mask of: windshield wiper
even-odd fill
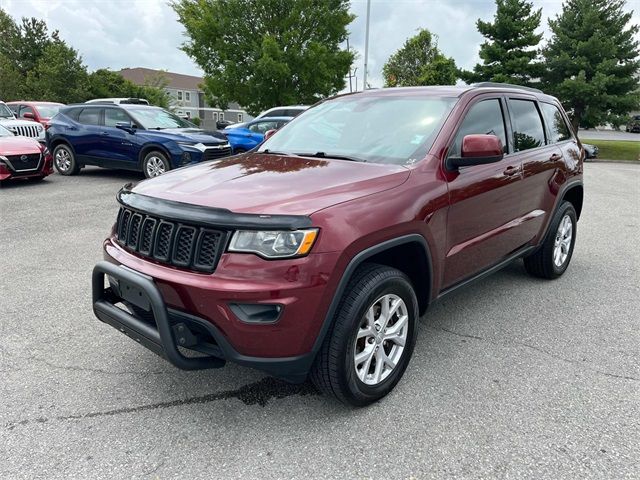
[[[366,162],[366,160],[354,157],[347,156],[334,154],[328,154],[324,152],[320,151],[315,153],[296,153],[295,155],[303,157],[324,158],[332,159],[343,160],[358,162]]]
[[[290,153],[274,151],[267,149],[264,150],[255,152],[255,153],[262,154],[278,155],[285,156],[291,156],[291,154]]]

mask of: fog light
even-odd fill
[[[246,323],[261,324],[269,324],[277,321],[283,309],[282,305],[276,304],[243,304],[233,303],[228,305],[237,318]]]
[[[181,162],[183,165],[191,162],[191,154],[188,152],[183,152],[181,156]]]

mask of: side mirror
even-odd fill
[[[24,112],[26,113],[22,114],[22,117],[26,119],[35,120],[35,115],[31,112]]]
[[[446,162],[447,169],[452,170],[456,170],[460,167],[486,164],[498,162],[504,157],[503,148],[500,139],[494,135],[476,134],[471,134],[464,137],[462,142],[461,157],[449,157]]]
[[[271,130],[267,130],[264,135],[264,140],[266,140],[273,136],[277,131],[277,129],[269,129]]]
[[[136,127],[135,125],[130,123],[131,122],[117,122],[115,125],[116,128],[123,130],[131,134],[135,134]]]

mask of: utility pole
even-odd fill
[[[371,0],[367,0],[366,26],[365,33],[365,48],[364,59],[363,90],[367,90],[367,84],[368,62],[369,37],[370,14]]]
[[[351,66],[349,69],[349,81],[350,93],[352,93],[353,92],[352,87],[352,79]],[[347,51],[350,52],[349,43],[349,37],[347,37],[346,41],[347,47]]]

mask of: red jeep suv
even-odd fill
[[[184,370],[217,367],[230,360],[296,383],[309,377],[320,390],[352,405],[366,405],[388,394],[401,378],[414,350],[418,320],[430,303],[520,258],[531,275],[551,279],[562,276],[571,260],[583,198],[583,151],[558,100],[537,90],[500,84],[481,84],[469,87],[428,87],[373,90],[340,96],[322,102],[297,117],[251,152],[176,170],[155,179],[124,187],[117,195],[120,208],[111,236],[104,242],[105,260],[96,264],[93,275],[93,310],[98,317]]]

